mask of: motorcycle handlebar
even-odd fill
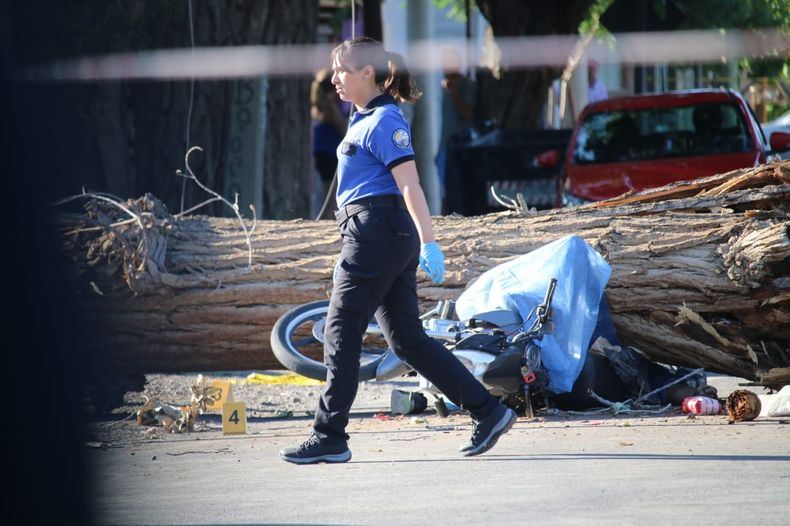
[[[542,303],[536,306],[534,311],[536,316],[536,320],[528,330],[518,334],[513,340],[514,344],[524,339],[536,336],[542,329],[546,325],[550,322],[551,312],[551,304],[556,286],[557,282],[557,278],[551,278],[545,295]]]

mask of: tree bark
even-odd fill
[[[470,280],[498,264],[572,233],[581,236],[611,264],[613,270],[606,292],[622,342],[638,348],[655,360],[678,365],[697,366],[758,381],[787,382],[790,363],[790,220],[790,162],[782,162],[650,191],[620,200],[524,215],[505,212],[469,218],[450,216],[434,218],[437,239],[446,254],[445,284],[433,286],[420,274],[419,294],[425,308],[439,299],[456,298]],[[115,234],[108,230],[72,233],[89,219],[105,223],[119,211],[92,203],[87,214],[61,217],[63,246],[74,265],[71,269],[79,294],[84,346],[103,350],[106,366],[138,371],[230,370],[279,367],[269,350],[270,329],[279,316],[295,305],[328,297],[333,266],[340,248],[336,226],[331,221],[259,221],[251,237],[254,264],[247,268],[247,241],[236,220],[201,217],[174,220],[149,197],[130,203],[147,225],[147,258],[125,252],[118,239],[125,235],[129,248],[141,245],[137,223],[114,227]]]

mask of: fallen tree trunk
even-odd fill
[[[731,173],[583,207],[528,214],[505,212],[470,218],[452,216],[435,218],[436,235],[446,254],[446,282],[440,287],[423,280],[418,290],[425,307],[437,299],[456,298],[471,279],[502,262],[572,233],[581,236],[608,260],[614,270],[606,292],[623,343],[640,349],[653,359],[673,364],[697,366],[774,385],[790,382],[790,245],[788,234],[790,203],[790,161]],[[73,266],[85,345],[109,367],[142,372],[233,370],[280,367],[270,354],[270,329],[280,315],[297,304],[328,297],[333,265],[340,248],[337,230],[332,221],[259,221],[249,239],[253,265],[248,266],[248,241],[236,220],[202,217],[172,218],[156,199],[148,196],[127,204],[138,220],[112,223],[123,216],[116,207],[92,200],[84,213],[59,215],[63,246]]]

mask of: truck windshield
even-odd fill
[[[619,110],[589,115],[580,126],[573,154],[574,162],[578,164],[605,163],[742,152],[753,150],[754,146],[737,106],[731,103],[708,103],[686,106],[632,110]]]

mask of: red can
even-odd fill
[[[692,396],[690,397],[686,397],[682,402],[682,411],[685,413],[689,413],[703,415],[714,415],[722,413],[722,406],[718,400],[712,398],[701,396]]]

